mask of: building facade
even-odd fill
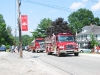
[[[96,39],[99,44],[100,42],[100,26],[92,25],[88,26],[86,26],[82,28],[82,32],[78,33],[76,37],[76,40],[79,46],[79,48],[84,48],[87,44],[88,46],[88,42],[91,41],[91,35],[93,35],[95,39],[95,41]]]

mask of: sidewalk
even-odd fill
[[[96,52],[92,53],[79,53],[83,55],[93,56],[100,57],[100,53],[94,53]]]
[[[54,69],[46,66],[45,65],[45,64],[40,65],[42,64],[41,63],[36,61],[37,60],[32,59],[28,59],[24,57],[23,59],[19,57],[19,54],[18,53],[4,52],[0,52],[0,75],[62,75],[57,72],[53,70],[52,71],[51,73],[51,69]]]

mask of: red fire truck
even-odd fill
[[[31,51],[34,52],[38,52],[36,53],[41,52],[42,52],[46,49],[45,48],[44,38],[36,38],[36,39],[32,41],[30,48]]]
[[[48,37],[45,38],[46,52],[48,55],[53,54],[51,53],[56,53],[58,57],[62,55],[60,54],[75,54],[73,55],[78,56],[79,55],[78,46],[76,42],[75,43],[74,38],[72,34],[68,33],[59,33],[58,35],[54,35],[54,33],[52,36]]]

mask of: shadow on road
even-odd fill
[[[78,56],[74,56],[74,54],[61,54],[60,58],[61,57],[80,57]],[[56,56],[57,58],[57,55],[55,54],[50,55],[52,56]]]

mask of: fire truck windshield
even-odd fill
[[[74,41],[74,40],[73,36],[59,36],[58,39],[59,42],[63,42],[70,41]]]
[[[36,40],[36,42],[44,42],[44,40]]]

